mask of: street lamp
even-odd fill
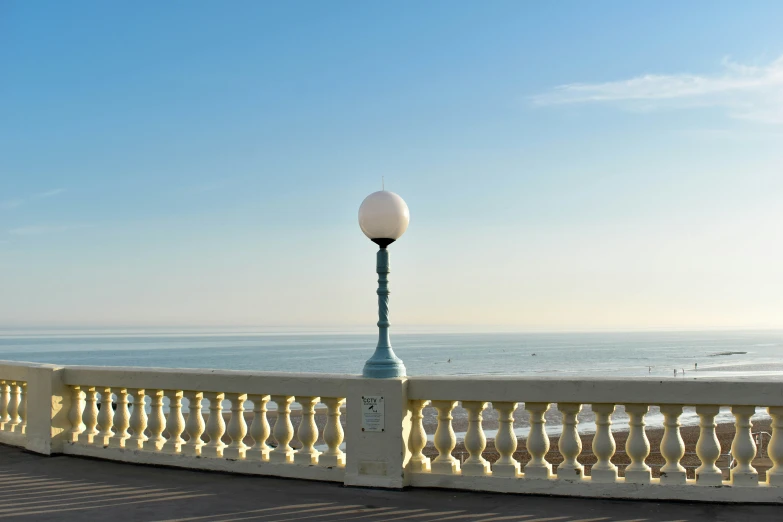
[[[406,371],[403,362],[394,354],[389,337],[389,295],[388,282],[389,264],[388,245],[401,237],[408,227],[410,217],[408,207],[402,198],[395,193],[383,190],[371,194],[364,199],[359,210],[359,223],[363,233],[380,247],[377,255],[378,291],[379,320],[377,324],[379,328],[379,337],[377,346],[373,355],[364,365],[363,376],[369,378],[386,378],[405,377]]]

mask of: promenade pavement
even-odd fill
[[[743,521],[783,521],[783,507],[776,506],[624,501],[512,495],[416,489],[404,491],[347,488],[337,484],[184,470],[117,463],[65,456],[44,457],[0,444],[0,519],[30,521],[108,520],[112,522],[135,521],[340,521],[384,521],[529,522],[560,521],[564,522]]]

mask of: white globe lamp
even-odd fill
[[[379,319],[377,325],[379,329],[379,340],[374,354],[364,365],[363,376],[369,378],[396,378],[406,376],[404,363],[393,353],[389,332],[389,291],[388,287],[389,257],[387,247],[402,236],[407,229],[410,217],[409,210],[404,200],[398,194],[383,190],[371,194],[364,199],[359,210],[359,225],[364,234],[381,248],[377,253],[378,295]]]

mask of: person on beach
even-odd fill
[[[676,378],[677,374],[677,371],[678,370],[674,369],[674,375]]]

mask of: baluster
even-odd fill
[[[182,404],[183,392],[176,390],[165,390],[165,394],[169,399],[169,412],[166,421],[166,432],[170,435],[161,448],[162,452],[170,454],[176,454],[180,453],[182,445],[186,442],[181,436],[185,426],[185,420],[182,411]]]
[[[557,475],[558,479],[569,481],[578,481],[582,479],[584,473],[584,469],[577,459],[582,450],[582,442],[577,430],[578,420],[577,416],[582,407],[579,403],[558,403],[557,408],[562,414],[562,434],[558,442],[558,448],[561,454],[564,458],[563,462],[557,467]]]
[[[226,396],[231,403],[231,415],[228,427],[228,434],[231,439],[231,443],[223,450],[223,457],[229,459],[234,460],[245,459],[248,447],[243,443],[244,439],[247,434],[247,425],[244,416],[244,402],[248,399],[246,394],[231,393]]]
[[[189,438],[185,444],[181,446],[181,454],[191,456],[200,456],[202,447],[205,445],[201,437],[205,430],[205,425],[202,413],[202,405],[203,393],[191,390],[184,392],[185,397],[188,401],[188,407],[189,411],[185,428],[188,434]]]
[[[438,413],[438,424],[434,439],[435,446],[439,454],[431,463],[431,473],[448,474],[460,474],[460,462],[451,454],[456,445],[456,437],[452,425],[452,414],[453,408],[457,406],[457,401],[432,401],[432,404],[436,409]]]
[[[133,396],[133,407],[130,422],[130,427],[134,434],[125,441],[125,447],[132,449],[143,449],[144,443],[148,438],[144,433],[147,427],[148,418],[146,413],[145,404],[145,389],[131,389],[127,391]]]
[[[112,393],[110,387],[100,387],[101,392],[100,407],[98,415],[98,426],[99,432],[94,439],[95,443],[100,446],[107,447],[111,438],[114,434],[112,427],[113,422]]]
[[[685,452],[684,443],[680,433],[680,425],[679,418],[683,410],[683,405],[676,405],[668,404],[660,406],[660,410],[664,416],[664,434],[661,441],[660,450],[662,455],[666,461],[665,465],[660,468],[660,484],[686,484],[686,469],[679,463]]]
[[[593,453],[597,458],[597,462],[591,467],[591,478],[592,482],[610,483],[617,481],[617,467],[610,461],[616,450],[615,441],[611,429],[612,422],[610,417],[615,410],[615,404],[593,404],[592,409],[595,415],[596,423],[596,432],[593,442]]]
[[[151,400],[151,409],[148,421],[148,428],[150,432],[150,436],[143,444],[144,451],[160,451],[166,441],[163,435],[165,424],[165,417],[163,411],[163,406],[164,390],[155,390],[150,396]]]
[[[254,442],[252,446],[246,450],[246,458],[250,460],[255,460],[268,461],[271,449],[266,442],[271,433],[270,427],[267,417],[267,404],[270,399],[269,395],[250,395],[249,398],[253,403],[253,420],[250,427],[250,435]]]
[[[721,448],[715,430],[716,426],[715,417],[719,412],[719,406],[711,405],[696,406],[696,411],[700,419],[700,433],[696,448],[696,452],[702,464],[695,470],[696,482],[700,485],[721,485],[723,481],[722,471],[715,465],[720,456]]]
[[[98,415],[96,388],[94,387],[88,387],[86,391],[86,398],[84,414],[84,419],[85,429],[79,436],[79,443],[90,445],[94,443],[94,439],[99,433],[97,429]]]
[[[27,420],[27,383],[25,382],[20,384],[20,392],[21,390],[19,410],[18,411],[20,419],[19,430],[21,434],[26,434]]]
[[[546,421],[544,416],[550,407],[549,403],[545,403],[525,402],[525,409],[529,412],[531,425],[530,431],[527,441],[527,449],[531,456],[530,460],[524,468],[524,474],[526,478],[532,478],[536,479],[551,478],[552,474],[552,465],[545,460],[545,456],[550,447],[550,442],[547,434],[545,428]]]
[[[732,406],[731,410],[735,417],[735,436],[731,447],[732,455],[738,464],[730,472],[732,486],[756,486],[758,483],[758,475],[757,470],[750,464],[756,455],[756,446],[751,433],[752,424],[750,418],[755,412],[755,406]]]
[[[294,461],[296,464],[313,465],[318,464],[320,452],[313,447],[318,438],[318,429],[314,419],[314,409],[316,405],[320,400],[320,397],[297,397],[297,401],[302,406],[302,418],[297,431],[297,438],[303,447],[294,455]]]
[[[283,396],[277,395],[270,398],[277,404],[277,417],[274,425],[273,434],[277,442],[277,446],[269,455],[271,462],[286,463],[293,463],[295,451],[289,444],[294,435],[293,425],[290,418],[290,404],[294,401],[294,396]]]
[[[625,410],[629,417],[629,435],[626,442],[625,450],[632,463],[626,467],[624,474],[626,483],[630,483],[649,484],[651,480],[651,469],[645,462],[650,452],[650,444],[645,432],[645,416],[649,410],[649,406],[641,404],[629,404],[625,406]]]
[[[486,438],[484,433],[482,424],[483,418],[482,412],[487,406],[488,402],[472,401],[463,401],[462,406],[468,413],[468,425],[464,443],[467,450],[470,456],[462,465],[462,473],[465,475],[472,475],[481,476],[491,474],[489,462],[483,458],[482,454],[486,446]]]
[[[783,486],[783,407],[770,407],[766,409],[772,418],[772,437],[769,442],[767,448],[767,452],[773,464],[772,468],[767,471],[767,484],[770,486]]]
[[[8,407],[8,412],[10,419],[8,423],[8,430],[13,432],[19,430],[20,419],[18,414],[20,399],[19,387],[17,382],[12,382],[10,388],[11,392],[10,397],[10,401]]]
[[[69,435],[69,442],[78,442],[80,434],[86,429],[82,419],[85,404],[84,399],[84,395],[79,386],[72,386],[71,389],[71,405],[68,418],[72,428]]]
[[[341,408],[345,402],[345,398],[323,398],[322,401],[327,407],[327,422],[324,431],[324,440],[328,447],[327,451],[321,454],[319,458],[319,464],[328,467],[343,467],[345,464],[345,455],[340,448],[344,435],[343,429],[340,422]]]
[[[8,412],[8,408],[10,401],[10,384],[6,381],[0,381],[0,430],[5,430],[10,420],[10,416]]]
[[[210,414],[206,426],[206,430],[210,440],[201,449],[201,456],[215,458],[222,458],[225,444],[221,441],[226,427],[222,412],[222,402],[225,397],[224,393],[209,392],[204,394],[210,403]]]
[[[492,474],[495,476],[512,477],[516,477],[520,476],[520,464],[512,457],[517,448],[517,438],[513,426],[514,421],[513,414],[517,407],[517,402],[492,402],[493,408],[498,411],[498,416],[499,428],[495,440],[495,447],[501,457],[492,465]]]
[[[423,426],[423,417],[422,410],[430,402],[427,400],[409,400],[409,406],[411,413],[411,420],[412,424],[409,436],[409,448],[412,454],[408,464],[411,471],[419,473],[431,471],[431,459],[423,455],[422,451],[427,442],[427,436]]]
[[[128,406],[128,394],[126,388],[121,388],[116,391],[117,397],[117,408],[114,414],[114,424],[115,434],[109,441],[109,447],[125,448],[126,440],[130,437],[128,430],[130,424],[130,414]]]

